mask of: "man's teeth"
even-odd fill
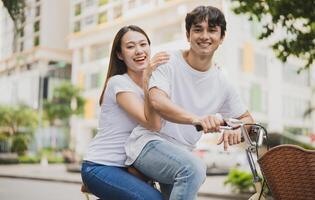
[[[199,46],[206,47],[212,44],[210,43],[198,43]]]

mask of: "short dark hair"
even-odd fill
[[[207,21],[209,26],[209,27],[220,26],[221,30],[221,37],[225,35],[226,27],[226,22],[225,17],[221,10],[215,7],[211,6],[199,6],[192,10],[191,12],[187,13],[185,20],[187,33],[189,34],[192,25],[198,24],[199,23],[203,21]]]

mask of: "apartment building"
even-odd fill
[[[66,38],[69,32],[69,1],[59,0],[54,1],[46,0],[26,0],[24,28],[19,33],[16,41],[15,52],[14,51],[14,45],[13,41],[14,35],[13,23],[5,8],[1,8],[0,15],[0,22],[1,26],[0,33],[0,37],[2,42],[0,48],[1,53],[0,62],[0,92],[7,95],[1,95],[0,100],[0,104],[5,104],[14,105],[20,103],[26,104],[34,108],[39,109],[42,99],[46,99],[51,94],[53,86],[57,83],[59,79],[70,79],[71,71],[71,51],[67,50]]]
[[[215,59],[218,64],[222,66],[231,80],[239,91],[244,101],[257,121],[266,125],[271,132],[281,132],[288,131],[309,134],[315,131],[315,116],[304,118],[303,113],[310,106],[315,104],[312,89],[315,83],[311,81],[311,75],[309,71],[304,71],[298,76],[295,71],[302,65],[298,60],[290,60],[287,64],[283,64],[275,58],[274,53],[270,49],[267,42],[255,40],[258,31],[257,24],[250,22],[244,17],[234,15],[230,9],[231,5],[230,1],[222,0],[195,1],[191,0],[72,0],[70,6],[70,27],[71,33],[68,39],[68,46],[72,51],[72,82],[82,88],[87,101],[85,108],[84,118],[73,118],[71,132],[76,139],[76,150],[80,155],[86,149],[88,142],[96,131],[99,111],[98,100],[106,74],[111,44],[116,33],[122,26],[132,24],[139,25],[147,32],[152,42],[152,53],[162,50],[185,49],[188,45],[185,36],[184,18],[187,12],[199,5],[212,5],[221,8],[225,14],[228,23],[225,41],[218,51]]]

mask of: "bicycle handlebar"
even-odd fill
[[[260,129],[263,128],[261,125],[255,123],[251,124],[247,124],[237,119],[230,118],[228,119],[223,119],[224,123],[225,122],[224,126],[220,126],[220,130],[235,130],[239,128],[241,129],[241,133],[242,137],[241,141],[244,142],[244,140],[249,147],[255,147],[256,149],[257,145],[259,147],[261,146],[263,142],[264,132],[260,131],[256,134],[258,134],[258,138],[256,142],[252,141],[247,130],[245,126],[259,127]],[[198,131],[202,131],[203,129],[201,125],[195,125],[196,130]]]

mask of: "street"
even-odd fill
[[[30,180],[16,179],[0,178],[0,200],[36,200],[40,199],[51,200],[83,200],[85,199],[84,195],[80,191],[80,184],[74,184],[55,182],[40,181]]]
[[[42,181],[32,180],[18,179],[0,178],[0,200],[36,200],[40,199],[51,200],[85,200],[85,196],[80,192],[80,185],[78,184],[65,183],[55,182]],[[198,197],[198,200],[221,200],[219,199],[203,197]],[[95,198],[90,195],[90,200],[95,200]]]

